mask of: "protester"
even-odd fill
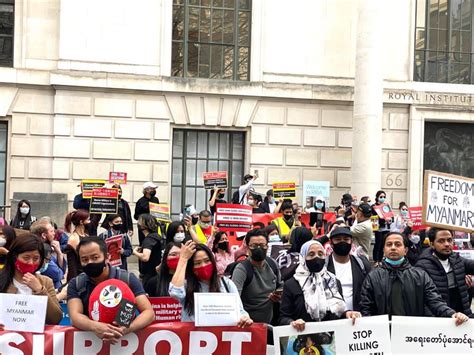
[[[131,239],[133,232],[133,221],[131,213],[130,207],[127,201],[122,198],[122,189],[119,184],[115,184],[110,188],[114,188],[118,189],[118,210],[117,214],[121,217],[122,223],[122,228],[119,233],[127,233]],[[108,223],[110,219],[110,215],[106,215],[102,224],[103,229],[109,229]]]
[[[410,221],[409,216],[409,212],[407,204],[404,202],[400,202],[399,205],[399,214],[395,217],[393,222],[390,226],[390,231],[395,232],[404,233],[405,229],[407,228]],[[413,225],[411,222],[411,226]]]
[[[346,304],[346,308],[352,310],[360,311],[360,293],[364,279],[371,269],[370,261],[364,256],[350,255],[353,243],[353,237],[349,227],[337,227],[330,232],[330,243],[333,253],[326,258],[326,266],[328,271],[334,274],[341,284],[343,297]]]
[[[212,235],[213,230],[212,227],[212,219],[211,212],[207,210],[204,210],[199,213],[199,218],[197,224],[192,227],[193,231],[195,234],[197,239],[196,242],[203,244],[207,244],[208,240]]]
[[[73,207],[75,210],[79,210],[90,211],[90,204],[91,198],[84,198],[83,193],[83,186],[82,181],[80,185],[81,193],[76,195],[73,202]],[[95,213],[96,214],[90,214],[89,219],[90,217],[90,223],[86,227],[86,231],[88,236],[97,236],[97,229],[99,225],[100,220],[102,216],[99,212],[99,214]]]
[[[226,190],[221,188],[221,189],[216,188],[211,190],[211,197],[209,201],[209,207],[210,211],[213,216],[216,212],[216,205],[219,204],[224,204],[228,202],[224,199],[225,197],[225,192]]]
[[[439,293],[448,306],[457,312],[461,312],[472,318],[474,317],[471,308],[471,303],[469,299],[468,288],[466,284],[466,275],[474,275],[474,260],[465,259],[459,255],[459,253],[453,252],[453,231],[445,229],[431,228],[428,233],[430,241],[431,247],[425,250],[417,261],[416,266],[426,271],[433,281],[436,286]]]
[[[371,206],[363,203],[358,206],[356,211],[355,218],[354,222],[350,228],[353,238],[354,244],[361,247],[363,253],[367,258],[369,255],[370,245],[371,243],[373,230],[372,227],[372,223],[370,219],[372,212]]]
[[[261,213],[265,213],[265,210],[259,206],[261,205],[259,204],[263,203],[261,200],[261,196],[255,193],[251,192],[248,193],[247,204],[252,207],[252,213],[255,214]]]
[[[243,185],[240,186],[238,190],[233,194],[232,203],[236,204],[240,204],[247,205],[247,198],[248,192],[253,190],[253,185],[255,181],[258,177],[258,173],[253,176],[249,174],[248,174],[244,176],[243,181]]]
[[[156,196],[156,188],[159,187],[152,182],[147,182],[143,184],[143,195],[136,203],[135,208],[134,219],[138,221],[140,215],[145,214],[149,214],[150,212],[149,204],[150,202],[154,203],[159,204],[159,200]],[[138,230],[139,244],[141,245],[145,236],[140,230]],[[161,230],[160,233],[161,236]]]
[[[48,277],[52,280],[54,288],[57,289],[61,288],[65,272],[52,260],[52,250],[51,245],[44,241],[44,246],[45,254],[44,263],[38,271],[41,275]]]
[[[374,207],[375,206],[385,205],[386,195],[384,190],[379,190],[376,194],[376,201],[372,208],[372,216],[378,216],[379,230],[374,232],[375,238],[375,242],[373,250],[373,261],[375,262],[375,266],[378,266],[382,260],[384,247],[383,242],[384,238],[390,230],[390,221],[380,217],[375,210]]]
[[[6,261],[7,255],[11,246],[11,245],[16,238],[15,230],[10,226],[6,225],[4,225],[0,227],[0,270],[3,269]]]
[[[264,213],[274,213],[274,211],[276,207],[276,203],[274,197],[273,190],[271,189],[267,191],[264,200],[260,206],[264,211]]]
[[[29,230],[32,223],[36,221],[36,217],[31,215],[31,203],[27,200],[20,200],[17,207],[17,211],[15,216],[10,223],[11,226],[18,229]]]
[[[217,232],[214,236],[212,243],[212,252],[214,253],[218,275],[223,276],[226,269],[228,265],[232,263],[234,259],[233,253],[230,252],[229,238],[226,232]]]
[[[350,318],[354,319],[361,316],[359,312],[346,309],[346,305],[342,296],[342,289],[340,283],[333,274],[328,271],[325,266],[325,251],[322,245],[318,242],[314,240],[310,240],[303,245],[301,249],[301,255],[299,265],[294,276],[284,284],[281,304],[279,325],[291,325],[298,331],[303,331],[305,328],[305,323],[309,322],[333,320],[343,318]]]
[[[213,292],[238,293],[236,286],[231,280],[218,276],[216,264],[214,256],[211,250],[204,245],[195,243],[191,240],[181,246],[181,253],[176,271],[170,283],[169,292],[171,296],[179,301],[183,306],[181,322],[194,322],[194,294],[198,292]],[[249,318],[248,313],[244,310],[239,297],[240,318],[236,326],[245,327],[252,325],[253,321]]]
[[[156,275],[152,277],[144,284],[144,288],[149,297],[169,297],[169,285],[177,267],[181,252],[181,247],[182,243],[178,242],[169,242],[166,246],[164,250],[162,261],[160,265],[159,270]]]
[[[249,314],[250,318],[256,322],[269,324],[273,317],[273,313],[274,303],[278,303],[281,297],[282,287],[281,276],[277,265],[274,260],[266,256],[268,245],[268,236],[263,229],[253,229],[246,234],[246,243],[250,250],[250,258],[238,264],[233,271],[232,276],[232,280],[235,284],[241,297],[244,308]]]
[[[336,212],[338,216],[344,217],[345,221],[346,221],[347,225],[351,226],[353,222],[353,211],[352,204],[354,200],[351,194],[347,193],[344,193],[342,197],[340,206],[336,207]]]
[[[325,213],[326,211],[326,204],[325,200],[323,196],[317,196],[314,203],[312,207],[307,209],[306,210],[307,213],[316,212]]]
[[[76,249],[81,239],[87,236],[87,227],[90,222],[89,213],[84,210],[76,210],[67,214],[65,220],[65,231],[69,233],[68,243],[64,251],[66,255],[68,267],[67,278],[67,282],[82,272],[81,264],[77,254]]]
[[[134,274],[109,265],[107,262],[108,258],[105,242],[99,238],[95,237],[88,237],[81,240],[77,248],[77,250],[84,273],[71,280],[68,285],[67,305],[72,325],[81,330],[93,332],[97,337],[113,344],[117,343],[121,337],[129,333],[135,332],[146,327],[154,321],[154,313],[150,303],[140,282]],[[89,299],[92,292],[96,285],[108,279],[118,279],[124,282],[129,286],[135,297],[136,307],[139,313],[128,328],[100,322],[90,319],[89,311]]]
[[[122,245],[119,252],[121,261],[121,265],[119,266],[121,269],[128,270],[127,258],[132,254],[132,246],[127,229],[128,228],[124,228],[122,217],[118,214],[112,214],[107,216],[106,220],[107,226],[107,231],[101,234],[99,238],[105,241],[110,238],[118,235],[122,235]]]
[[[278,227],[274,224],[270,223],[269,225],[265,227],[265,232],[268,236],[269,240],[268,243],[269,247],[267,253],[268,257],[272,255],[272,250],[273,246],[282,245],[283,245],[283,243],[280,237]]]
[[[6,258],[5,266],[0,272],[0,293],[4,293],[47,296],[46,323],[54,325],[59,323],[62,318],[62,311],[57,299],[53,283],[50,278],[41,275],[36,272],[43,266],[45,255],[43,241],[38,236],[28,233],[27,235],[15,239],[12,243]]]
[[[178,243],[182,243],[188,240],[192,239],[189,232],[186,231],[186,226],[184,222],[182,221],[174,221],[169,224],[169,225],[167,229],[166,236],[166,244],[172,243],[173,242]],[[188,229],[191,231],[191,228]]]
[[[302,245],[308,241],[313,239],[313,235],[307,228],[303,227],[297,227],[291,232],[290,239],[290,246],[289,250],[281,250],[276,259],[278,265],[280,269],[282,279],[286,281],[291,278],[294,274],[297,268],[300,263],[300,253]]]
[[[279,231],[279,234],[282,239],[287,241],[290,234],[293,228],[297,227],[294,215],[293,207],[291,201],[286,200],[281,203],[280,211],[284,215],[275,219],[271,222],[276,225]]]
[[[139,268],[143,284],[150,278],[156,275],[156,268],[161,262],[162,242],[156,231],[157,231],[157,224],[155,218],[149,214],[141,214],[137,223],[137,228],[144,234],[144,238],[141,244],[133,250],[133,254],[139,259]]]
[[[444,302],[430,277],[424,270],[411,266],[405,257],[407,250],[407,240],[402,234],[395,232],[389,232],[385,237],[383,244],[384,259],[380,267],[374,269],[367,276],[363,284],[361,292],[361,313],[365,316],[383,315],[384,314],[402,316],[429,316],[426,307],[435,317],[453,317],[458,325],[468,320],[467,316],[461,313],[457,313]]]

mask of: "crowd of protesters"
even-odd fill
[[[58,324],[62,316],[60,302],[67,300],[71,322],[77,328],[91,331],[104,340],[115,344],[125,334],[146,327],[155,319],[148,297],[172,296],[183,305],[182,321],[194,321],[194,294],[198,292],[218,292],[238,294],[241,301],[238,326],[245,327],[255,322],[276,325],[290,325],[299,331],[305,330],[305,323],[387,314],[391,315],[452,317],[457,325],[472,317],[471,304],[473,289],[474,261],[459,256],[454,231],[448,229],[428,228],[414,231],[406,203],[400,202],[395,218],[382,218],[376,211],[378,205],[387,205],[387,194],[382,190],[375,192],[373,205],[369,196],[358,199],[347,192],[342,196],[340,205],[334,209],[334,220],[328,221],[324,216],[331,211],[325,198],[319,195],[303,208],[290,199],[275,199],[271,189],[264,194],[256,193],[253,185],[258,176],[245,175],[241,188],[234,192],[230,201],[225,201],[226,189],[216,188],[210,191],[208,209],[198,211],[191,205],[184,206],[181,220],[168,223],[160,222],[150,214],[149,202],[159,203],[156,193],[157,185],[149,181],[143,185],[143,195],[136,203],[133,218],[128,202],[122,198],[120,185],[114,185],[119,191],[118,212],[110,215],[89,214],[90,201],[80,193],[74,199],[74,210],[65,215],[63,230],[49,217],[33,217],[31,203],[21,200],[11,223],[0,226],[0,292],[48,296],[46,324]],[[89,297],[96,284],[108,279],[125,280],[135,297],[139,314],[128,328],[92,320],[89,313]],[[231,245],[231,232],[220,231],[213,222],[217,204],[226,202],[251,206],[253,213],[272,213],[274,217],[268,225],[259,225],[237,238],[239,244]],[[110,265],[106,239],[121,235],[120,267]],[[322,222],[306,226],[302,221],[302,213],[322,213]],[[129,271],[127,259],[133,255],[138,260],[139,274]],[[133,219],[138,229],[137,247],[132,247]],[[378,226],[374,232],[374,215]]]

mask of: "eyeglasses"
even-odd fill
[[[253,250],[259,248],[263,249],[267,249],[267,244],[252,244],[248,246],[249,248]]]

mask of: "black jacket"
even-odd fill
[[[159,204],[157,203],[159,203],[158,197],[154,196],[149,199],[144,196],[142,196],[136,203],[134,217],[135,220],[139,220],[138,219],[141,214],[146,214],[150,213],[149,204],[150,202]]]
[[[118,202],[118,215],[120,215],[123,224],[123,228],[120,232],[126,233],[129,231],[133,231],[133,221],[131,213],[131,210],[127,201],[121,198]],[[109,224],[108,226],[110,214],[108,214],[104,219],[102,224],[101,226],[106,229],[109,229]]]
[[[293,320],[301,319],[307,322],[314,322],[315,320],[311,318],[306,309],[303,291],[297,280],[293,277],[285,282],[281,301],[280,310],[279,325],[289,325]],[[321,320],[323,321],[339,319],[335,314],[329,313]],[[342,288],[338,279],[337,281],[337,286],[340,294],[342,295]],[[345,316],[344,312],[341,318]]]
[[[461,298],[462,308],[461,312],[468,316],[473,315],[470,307],[471,303],[469,299],[468,291],[464,276],[467,274],[474,275],[474,260],[465,259],[458,254],[453,252],[449,258],[449,262],[454,273],[456,285],[458,289]],[[447,303],[449,303],[448,278],[445,270],[437,257],[433,255],[433,249],[429,248],[424,251],[418,260],[416,266],[426,271],[430,276],[437,288],[443,299]]]
[[[393,281],[398,278],[402,285],[402,294],[406,316],[427,316],[426,307],[434,315],[438,317],[450,317],[456,312],[448,307],[441,297],[429,275],[424,270],[411,266],[406,259],[401,266],[394,268],[385,262],[379,267],[371,271],[367,276],[363,284],[361,294],[361,312],[363,316],[370,316],[387,314],[391,315],[391,306],[390,298]]]
[[[371,265],[365,256],[357,257],[350,255],[351,262],[353,289],[353,310],[360,311],[360,301],[362,285],[367,275],[371,270]],[[335,270],[333,258],[331,255],[327,257],[327,270],[335,275]]]

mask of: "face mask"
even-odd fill
[[[225,193],[220,193],[219,195],[218,193],[218,198],[221,199],[225,197]]]
[[[385,258],[385,260],[389,265],[394,266],[399,266],[405,261],[405,257],[402,257],[402,258],[398,260],[394,260],[389,258]]]
[[[217,246],[219,249],[226,251],[228,250],[229,243],[228,241],[225,241],[218,243]]]
[[[48,269],[49,264],[48,262],[46,263],[38,270],[40,272],[38,273],[42,273],[46,272],[47,268]]]
[[[447,260],[450,256],[452,254],[443,254],[439,252],[435,249],[433,249],[436,256],[441,260]]]
[[[154,190],[150,192],[150,196],[153,197],[156,195],[156,190]]]
[[[113,229],[119,231],[117,230],[122,230],[123,226],[123,224],[113,224],[112,227]]]
[[[176,270],[179,261],[179,257],[176,257],[172,258],[167,258],[166,263],[169,269],[172,270]]]
[[[385,201],[385,197],[380,197],[379,200],[380,203],[384,203]]]
[[[199,280],[209,281],[212,277],[214,270],[212,263],[202,266],[193,268],[193,271],[196,276]]]
[[[122,194],[119,194],[118,197],[120,200],[122,198]]]
[[[410,237],[409,235],[409,240],[414,244],[418,244],[420,241],[420,236],[418,235],[411,235]]]
[[[307,267],[311,274],[312,273],[317,273],[321,271],[324,267],[325,263],[325,259],[319,258],[320,257],[316,257],[314,258],[309,260],[305,260],[306,264]]]
[[[401,210],[401,215],[405,217],[408,216],[408,210]]]
[[[33,264],[25,263],[17,259],[15,262],[15,267],[19,272],[23,274],[30,273],[32,274],[37,271],[39,264],[40,263]]]
[[[268,202],[269,204],[273,204],[274,202],[274,198],[272,197],[268,197]]]
[[[293,219],[293,215],[288,215],[284,214],[283,217],[286,221],[291,221]]]
[[[183,241],[185,238],[185,233],[183,232],[179,233],[176,233],[173,238],[174,242],[179,243],[183,242]]]
[[[101,261],[103,262],[93,263],[88,263],[87,265],[83,266],[83,270],[86,275],[90,277],[95,278],[101,275],[105,267],[105,261]]]
[[[352,244],[345,242],[340,242],[332,245],[332,248],[336,255],[342,256],[346,256],[350,253],[352,246]]]
[[[27,207],[21,207],[20,209],[20,213],[24,215],[27,215],[29,213],[30,209]]]
[[[255,205],[255,201],[253,200],[247,200],[248,205],[250,206],[254,206]]]
[[[315,208],[318,209],[322,209],[324,205],[323,203],[316,202],[315,204]]]
[[[281,242],[281,239],[279,235],[277,234],[275,235],[273,235],[269,236],[269,243],[272,243]]]
[[[208,222],[203,222],[199,221],[199,224],[201,228],[206,229],[210,227],[212,225]]]
[[[259,262],[264,260],[266,255],[266,249],[260,248],[255,248],[257,249],[252,249],[250,250],[251,254],[251,258],[255,261]]]
[[[191,217],[192,221],[192,224],[195,225],[198,223],[198,217]]]
[[[2,238],[0,238],[0,247],[4,247],[6,244],[6,239]]]

